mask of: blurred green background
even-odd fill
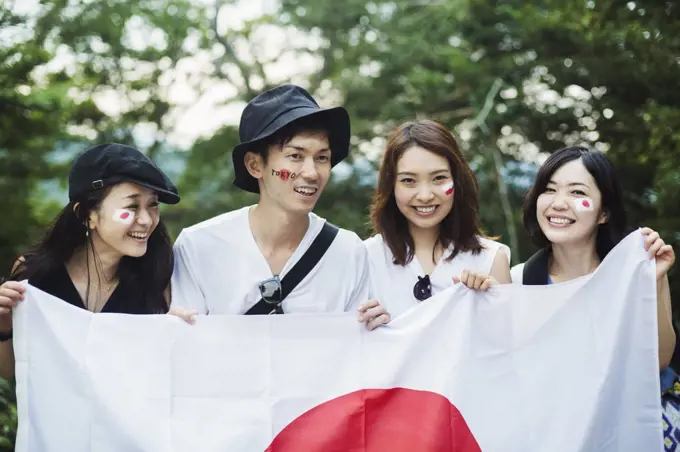
[[[582,144],[605,151],[621,172],[631,224],[651,226],[680,251],[680,5],[676,1],[568,0],[440,0],[398,0],[386,2],[358,0],[263,0],[223,1],[127,0],[51,1],[21,0],[0,2],[0,198],[8,213],[0,223],[0,274],[7,274],[14,258],[32,242],[66,202],[66,176],[72,157],[95,142],[114,141],[131,144],[148,153],[179,185],[183,201],[178,205],[164,208],[163,215],[175,237],[183,227],[257,200],[232,186],[231,150],[238,140],[237,121],[245,102],[264,90],[287,81],[306,87],[325,106],[343,104],[351,113],[353,134],[351,159],[338,167],[315,212],[365,238],[368,234],[367,209],[375,182],[377,161],[389,130],[404,120],[425,116],[443,123],[456,133],[481,186],[481,211],[485,230],[513,248],[513,265],[534,253],[521,224],[521,200],[539,165],[549,153],[565,145]],[[0,451],[12,450],[16,426],[13,383],[0,380]],[[671,272],[673,299],[680,303],[680,279],[677,268]]]

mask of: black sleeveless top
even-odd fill
[[[546,247],[539,250],[526,261],[523,268],[522,285],[547,285],[549,282],[549,272],[548,268],[551,251],[549,247]]]
[[[41,290],[65,301],[72,305],[82,309],[87,309],[82,300],[66,269],[65,265],[61,264],[43,274],[29,278],[28,283]],[[103,313],[142,314],[156,314],[150,310],[147,303],[144,303],[143,294],[139,291],[119,283],[104,305],[101,311]]]
[[[551,255],[551,247],[547,246],[539,250],[526,261],[523,268],[522,277],[522,285],[545,285],[549,284],[549,263]],[[598,255],[601,261],[605,258],[606,254],[601,253],[598,249]]]

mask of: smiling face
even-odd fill
[[[397,172],[394,191],[397,207],[407,220],[411,228],[429,229],[437,227],[452,209],[454,201],[454,182],[452,178],[451,169],[447,159],[419,146],[414,146],[405,151],[397,163]]]
[[[109,253],[120,256],[140,257],[146,253],[149,238],[159,223],[159,204],[157,196],[152,190],[129,182],[124,182],[112,187],[96,209],[89,213],[89,227],[94,245],[98,253]]]
[[[557,169],[550,178],[545,189],[538,197],[536,207],[536,213],[539,226],[546,237],[552,243],[561,245],[568,244],[582,244],[595,239],[599,225],[606,222],[606,216],[602,210],[602,195],[592,175],[588,171],[580,158],[569,162]]]
[[[323,132],[300,132],[281,146],[275,145],[270,146],[266,161],[258,154],[249,152],[246,156],[246,166],[251,174],[261,181],[261,201],[274,203],[287,212],[305,214],[311,212],[328,182],[331,174],[331,151],[327,135]]]

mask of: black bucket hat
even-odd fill
[[[94,191],[109,187],[122,182],[131,182],[148,188],[157,193],[160,202],[168,204],[177,204],[180,200],[177,188],[161,170],[147,157],[138,150],[126,145],[115,143],[105,143],[89,148],[77,157],[69,172],[69,201],[77,200],[82,196]]]
[[[322,109],[310,94],[301,87],[290,84],[284,84],[260,94],[247,104],[242,114],[239,127],[239,137],[242,142],[234,148],[232,156],[235,174],[234,185],[249,192],[259,193],[259,186],[257,180],[249,174],[245,166],[244,157],[247,151],[252,150],[253,145],[271,136],[284,127],[300,119],[318,115],[320,121],[325,124],[329,135],[329,142],[331,150],[331,163],[332,167],[346,158],[349,152],[350,132],[350,120],[347,111],[342,107]]]

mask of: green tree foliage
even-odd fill
[[[66,84],[60,74],[54,74],[39,84],[31,80],[31,73],[38,67],[47,63],[52,56],[44,49],[41,40],[29,41],[21,37],[28,19],[0,6],[0,30],[16,30],[8,44],[0,47],[0,191],[5,209],[8,214],[7,220],[0,222],[0,256],[3,275],[8,271],[18,252],[18,248],[26,244],[36,236],[42,226],[39,213],[32,209],[32,192],[40,181],[54,177],[53,169],[46,159],[48,153],[64,135],[62,123],[68,120],[68,102],[62,100]]]
[[[155,1],[115,2],[101,0],[92,2],[42,1],[32,13],[18,14],[11,3],[0,5],[0,26],[5,36],[0,47],[0,186],[7,202],[11,220],[0,224],[0,256],[5,274],[14,257],[39,235],[40,230],[59,207],[58,203],[45,203],[46,190],[59,188],[59,179],[63,180],[72,157],[91,142],[114,141],[135,144],[135,134],[144,124],[153,131],[148,152],[153,159],[162,153],[167,132],[172,126],[173,109],[168,100],[168,79],[180,61],[193,53],[191,37],[196,49],[205,28],[203,10],[189,1],[173,0],[159,3]],[[109,96],[114,102],[96,102],[97,96]],[[111,103],[116,105],[113,112],[104,112],[109,109]]]
[[[525,260],[534,250],[522,232],[520,209],[527,179],[536,168],[518,163],[535,161],[536,151],[551,152],[566,145],[583,144],[605,150],[622,175],[631,225],[650,225],[678,249],[680,213],[675,209],[680,180],[678,172],[678,123],[680,75],[678,60],[680,53],[680,7],[674,2],[632,2],[544,0],[532,3],[496,0],[430,1],[350,2],[283,0],[282,24],[299,27],[321,38],[322,45],[311,52],[321,60],[318,75],[342,93],[359,136],[365,139],[380,135],[404,119],[421,116],[437,119],[461,134],[470,161],[480,180],[484,222],[490,232],[502,235],[507,244],[512,238],[508,217],[513,218],[519,237],[519,260]],[[489,114],[480,115],[495,81],[502,83]],[[680,301],[680,278],[673,278],[673,299]],[[511,206],[510,216],[503,206],[504,195]],[[501,150],[501,169],[496,163]]]
[[[498,105],[505,106],[494,119],[492,127],[499,130],[507,126],[548,152],[564,145],[581,143],[605,150],[619,171],[624,185],[627,208],[632,226],[647,225],[659,231],[662,237],[679,249],[680,213],[673,197],[680,189],[680,182],[677,163],[680,157],[678,136],[675,132],[680,112],[680,68],[677,61],[680,50],[680,6],[675,2],[583,2],[546,1],[512,7],[505,1],[471,1],[470,18],[462,29],[475,50],[482,51],[490,72],[502,77],[520,93],[516,98]],[[528,81],[542,85],[559,99],[550,104],[532,93]],[[680,278],[672,277],[673,299],[680,303]]]

